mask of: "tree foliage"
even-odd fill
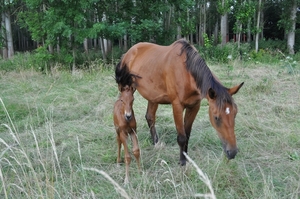
[[[219,38],[220,27],[229,23],[229,27],[222,28],[222,43],[233,39],[233,34],[239,34],[237,41],[242,41],[241,34],[248,33],[249,43],[256,33],[260,33],[260,38],[285,39],[285,33],[291,30],[295,21],[291,20],[292,1],[299,4],[300,0],[263,0],[262,18],[263,24],[257,28],[258,1],[253,0],[156,0],[78,0],[11,0],[2,2],[0,8],[1,13],[9,9],[13,18],[12,25],[15,49],[30,50],[42,46],[49,51],[37,51],[41,53],[49,53],[54,54],[64,52],[75,63],[76,61],[75,51],[82,51],[84,41],[87,48],[102,49],[104,59],[111,50],[110,45],[118,45],[123,50],[140,41],[148,41],[168,45],[178,38],[185,37],[193,43],[204,46],[206,41],[215,41],[209,45],[216,45],[221,42]],[[1,33],[1,43],[3,47],[6,39],[2,30]],[[19,47],[31,44],[30,48]],[[272,14],[276,9],[277,17]],[[221,20],[221,16],[229,15]],[[69,58],[67,62],[71,63]]]

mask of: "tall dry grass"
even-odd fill
[[[221,65],[212,65],[211,69],[227,87],[245,81],[245,85],[234,98],[239,108],[239,112],[236,119],[236,136],[240,151],[235,159],[227,163],[224,157],[219,139],[209,122],[207,112],[207,102],[203,100],[191,134],[189,149],[189,163],[184,167],[178,166],[179,152],[171,107],[166,105],[159,106],[156,123],[160,141],[156,148],[152,146],[148,128],[144,117],[147,105],[146,101],[136,92],[135,97],[134,108],[138,126],[137,133],[142,153],[141,157],[142,173],[138,173],[135,163],[130,165],[131,182],[128,186],[123,184],[125,168],[116,164],[116,148],[115,133],[112,120],[112,112],[113,104],[119,94],[113,76],[113,70],[102,69],[100,73],[95,71],[91,73],[80,71],[72,75],[64,72],[58,72],[53,75],[44,75],[31,71],[0,73],[0,96],[1,100],[0,111],[0,198],[7,198],[200,198],[300,198],[300,138],[298,130],[300,126],[298,114],[300,110],[300,81],[298,73],[289,73],[285,67],[269,65],[260,65],[232,62],[232,70],[228,72],[228,68]]]

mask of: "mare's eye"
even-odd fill
[[[222,125],[221,124],[221,118],[217,116],[214,116],[215,124],[218,126]]]

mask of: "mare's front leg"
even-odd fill
[[[200,108],[200,103],[198,103],[192,107],[190,107],[186,108],[184,119],[184,127],[186,135],[186,143],[184,151],[187,153],[188,149],[188,144],[192,127],[194,121]]]
[[[186,164],[186,158],[183,154],[186,144],[186,139],[187,141],[186,134],[184,129],[183,116],[183,107],[180,102],[173,102],[172,105],[173,111],[173,115],[176,128],[177,132],[177,141],[180,148],[180,163],[182,166]]]
[[[148,100],[148,104],[147,111],[145,117],[147,121],[148,125],[150,129],[150,133],[152,137],[153,143],[154,144],[156,144],[158,141],[158,137],[156,132],[155,123],[155,117],[158,106],[158,104],[157,103],[153,103],[149,101]]]

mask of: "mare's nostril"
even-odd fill
[[[230,159],[234,159],[238,151],[239,150],[236,149],[232,150],[226,150],[226,154],[229,160]]]
[[[228,157],[231,157],[231,151],[229,150],[226,151]]]

